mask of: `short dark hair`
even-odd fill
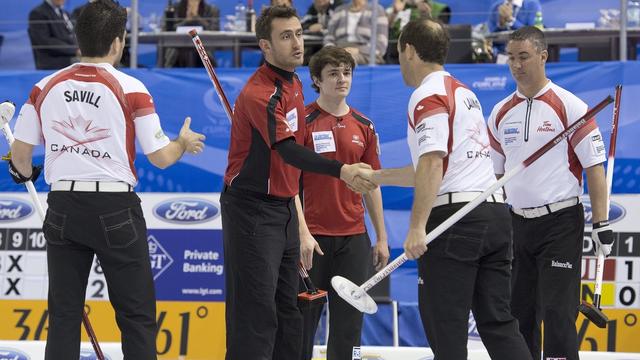
[[[514,41],[522,41],[529,40],[539,52],[542,51],[547,50],[548,46],[545,37],[544,32],[538,28],[533,26],[526,26],[518,29],[511,33],[508,40],[509,42]]]
[[[278,18],[288,19],[292,17],[299,18],[295,9],[290,7],[282,6],[271,6],[263,9],[261,13],[256,22],[256,37],[258,40],[263,39],[267,40],[271,40],[272,23],[273,19]]]
[[[437,20],[426,18],[410,20],[404,27],[399,37],[400,50],[405,51],[406,45],[410,44],[415,48],[420,59],[426,62],[444,65],[449,49],[449,44],[450,40],[448,32],[443,24]]]
[[[116,37],[122,40],[124,36],[127,18],[126,9],[113,0],[97,0],[86,5],[79,15],[75,29],[77,40],[82,56],[91,57],[102,57],[108,55],[111,45]]]
[[[328,65],[336,66],[345,65],[352,70],[355,69],[356,64],[352,55],[344,49],[336,46],[326,46],[312,56],[309,62],[309,71],[312,78],[315,77],[322,80],[321,74],[322,70]],[[319,89],[313,81],[311,86],[319,93]]]

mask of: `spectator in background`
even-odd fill
[[[493,3],[491,7],[490,16],[488,22],[488,27],[490,32],[513,30],[526,26],[531,26],[535,25],[535,17],[538,12],[542,13],[542,8],[539,0],[498,0]]]
[[[304,33],[314,37],[305,39],[305,48],[304,65],[308,64],[311,56],[312,56],[323,47],[323,41],[322,39],[327,32],[329,21],[337,7],[343,4],[343,0],[313,0],[306,14],[301,20]]]
[[[29,22],[28,31],[33,51],[36,69],[60,69],[72,64],[75,57],[80,55],[74,31],[74,26],[70,19],[69,15],[63,8],[66,0],[45,0],[43,3],[31,10],[29,14]]]
[[[344,2],[341,0],[314,0],[310,6],[305,16],[301,19],[304,32],[315,33],[322,33],[326,32],[329,22],[329,20],[335,9]]]
[[[373,6],[366,0],[352,0],[351,3],[338,6],[329,21],[328,28],[323,41],[325,46],[329,45],[333,45],[341,47],[348,51],[354,58],[358,64],[369,64],[370,44],[372,30]],[[376,25],[377,34],[375,50],[376,63],[380,64],[384,63],[384,57],[388,44],[388,30],[389,24],[383,7],[378,4]]]
[[[438,19],[443,23],[448,24],[450,20],[451,10],[449,6],[445,4],[429,0],[394,0],[391,6],[387,9],[387,13],[389,24],[389,35],[390,45],[385,56],[386,63],[398,64],[398,52],[396,44],[400,33],[403,27],[411,20],[426,18]]]
[[[188,26],[200,26],[205,30],[217,31],[220,30],[220,11],[216,6],[207,4],[205,0],[181,0],[176,7],[176,19],[166,19],[163,28],[166,31],[173,31],[173,27]],[[196,50],[192,48],[167,48],[165,56],[164,67],[201,67],[203,66]],[[214,66],[216,66],[215,60],[211,53],[209,56]]]

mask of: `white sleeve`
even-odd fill
[[[30,103],[26,103],[21,107],[14,129],[14,137],[18,140],[33,145],[38,145],[42,143],[43,137],[40,120],[34,106]]]
[[[574,150],[583,168],[587,168],[604,162],[606,159],[606,154],[605,145],[603,141],[602,136],[598,128],[595,128],[590,131],[587,136],[583,138],[574,146]]]
[[[161,127],[159,118],[156,112],[142,117],[138,117],[134,120],[136,137],[141,145],[144,154],[147,155],[156,151],[166,146],[170,143],[170,139],[165,135]]]
[[[449,123],[449,115],[446,113],[441,113],[425,118],[415,125],[415,139],[416,143],[414,145],[418,151],[417,152],[418,157],[429,152],[442,152],[446,156],[448,153]]]

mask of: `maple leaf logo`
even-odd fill
[[[103,129],[96,126],[92,126],[92,120],[87,120],[80,116],[75,117],[69,117],[69,122],[61,121],[54,121],[53,130],[74,141],[76,145],[81,145],[101,140],[110,137],[110,129]]]

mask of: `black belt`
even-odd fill
[[[222,192],[241,197],[246,198],[250,198],[257,199],[265,201],[283,203],[288,203],[293,199],[290,197],[281,197],[273,195],[263,193],[251,190],[234,187],[225,184]]]

